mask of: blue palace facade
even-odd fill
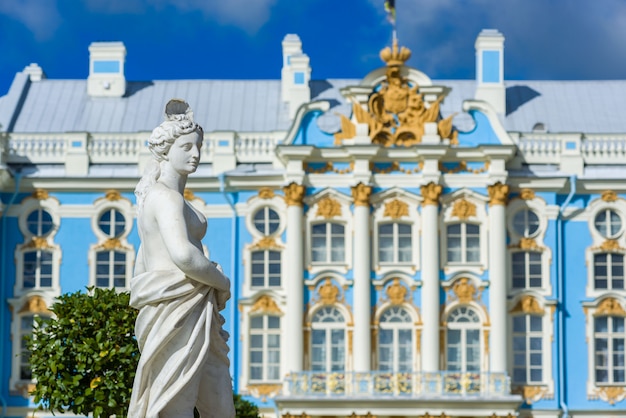
[[[476,78],[471,80],[435,80],[406,64],[411,51],[395,43],[381,51],[381,67],[356,79],[313,79],[310,60],[298,35],[287,35],[282,42],[283,64],[279,80],[183,80],[136,82],[125,79],[126,47],[120,42],[97,42],[89,47],[89,77],[80,80],[48,79],[40,66],[32,63],[16,74],[10,89],[0,99],[0,417],[48,417],[51,413],[36,411],[28,394],[33,385],[23,338],[32,332],[34,317],[51,315],[49,309],[59,295],[93,286],[128,290],[138,243],[133,190],[151,155],[145,145],[151,130],[161,122],[165,103],[172,97],[188,100],[205,132],[201,165],[190,179],[184,196],[208,218],[207,253],[232,278],[232,297],[224,313],[231,346],[231,369],[235,391],[255,401],[267,418],[378,417],[500,418],[626,417],[625,339],[626,165],[626,81],[513,81],[504,79],[504,36],[496,30],[483,30],[476,39]]]

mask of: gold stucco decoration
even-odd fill
[[[255,302],[252,307],[250,311],[252,313],[277,314],[283,313],[276,303],[270,296],[266,295],[261,295]]]
[[[421,186],[421,192],[423,199],[422,205],[439,205],[439,198],[441,194],[443,189],[441,185],[432,182],[425,185]]]
[[[252,245],[251,250],[262,250],[275,249],[277,250],[283,248],[282,246],[277,243],[274,237],[264,237],[257,241],[256,243]]]
[[[469,167],[466,161],[460,161],[456,167],[446,167],[441,161],[439,164],[439,168],[443,173],[448,174],[453,174],[465,172],[473,174],[480,174],[488,171],[490,165],[489,161],[484,162],[482,167],[473,169]]]
[[[545,310],[541,308],[537,300],[533,296],[529,295],[523,295],[520,299],[515,306],[511,309],[510,313],[514,314],[518,313],[531,314],[536,314],[543,315]]]
[[[193,191],[187,188],[185,188],[183,194],[184,199],[188,201],[192,201],[196,199],[196,197]]]
[[[351,418],[377,418],[375,415],[371,414],[372,413],[368,411],[365,415],[357,415],[354,411],[350,417]]]
[[[404,47],[399,48],[395,39],[392,48],[386,48],[381,51],[381,58],[387,63],[386,80],[382,82],[380,89],[371,93],[366,110],[358,103],[353,103],[353,115],[357,123],[368,125],[369,136],[373,144],[379,144],[385,146],[409,146],[421,143],[425,130],[425,123],[437,123],[437,132],[442,139],[449,139],[452,144],[458,144],[458,132],[452,128],[452,115],[445,119],[440,120],[440,103],[444,96],[429,104],[425,103],[416,83],[410,87],[408,79],[401,74],[401,67],[404,61],[410,57],[410,50]],[[335,144],[340,145],[343,140],[353,138],[356,133],[356,127],[347,116],[341,115],[341,131],[335,134]]]
[[[613,316],[626,317],[626,312],[622,306],[617,299],[611,297],[603,299],[599,304],[597,308],[594,313],[594,316]]]
[[[318,202],[316,216],[320,216],[324,218],[329,219],[341,215],[341,204],[336,200],[330,197],[325,197]]]
[[[105,199],[111,201],[118,201],[122,199],[122,197],[119,191],[118,190],[110,189],[112,190],[107,190],[105,193]]]
[[[608,191],[604,191],[601,196],[601,199],[606,202],[613,202],[617,201],[618,198],[617,193],[611,190],[606,190]]]
[[[408,204],[398,199],[391,200],[393,201],[385,203],[385,207],[383,216],[388,217],[392,219],[398,219],[404,216],[409,216],[408,209]]]
[[[303,185],[300,185],[294,182],[293,182],[283,188],[286,204],[289,206],[298,206],[303,207],[303,201],[305,189]]]
[[[282,415],[282,418],[309,418],[311,417],[304,412],[301,413],[303,414],[297,415],[298,414],[294,415],[288,413]]]
[[[524,188],[522,189],[521,190],[519,196],[522,200],[533,200],[535,197],[535,193],[532,189]]]
[[[330,305],[334,304],[338,302],[339,292],[339,288],[333,284],[330,278],[326,278],[323,284],[319,287],[318,292],[319,298],[324,305]]]
[[[626,396],[626,387],[622,386],[606,386],[604,387],[600,387],[596,392],[597,397],[608,403],[612,405],[623,400]]]
[[[269,187],[263,187],[259,189],[258,196],[261,199],[272,199],[275,195],[274,190]]]
[[[103,242],[95,248],[98,250],[110,250],[129,249],[117,238],[110,238]]]
[[[595,249],[603,251],[608,251],[608,252],[624,250],[620,245],[617,240],[610,239],[606,239],[600,246],[596,247],[595,248]]]
[[[336,168],[332,162],[327,162],[322,166],[318,168],[313,168],[310,164],[306,163],[304,165],[304,172],[312,174],[322,174],[326,173],[331,172],[338,174],[345,174],[353,172],[354,168],[354,163],[353,161],[345,168]]]
[[[394,278],[392,284],[388,286],[386,290],[386,294],[388,298],[392,305],[398,305],[402,304],[405,300],[407,293],[407,289],[401,284],[399,278]]]
[[[282,384],[248,384],[248,390],[253,396],[261,398],[262,402],[266,402],[267,397],[272,397],[277,394],[281,392],[282,388]]]
[[[539,246],[534,238],[524,237],[522,237],[517,244],[511,245],[509,245],[509,248],[518,248],[523,250],[534,251],[542,251],[543,247]]]
[[[29,297],[22,307],[18,313],[23,314],[21,313],[43,314],[50,315],[51,311],[49,310],[45,301],[41,296],[36,295]]]
[[[451,216],[456,217],[463,220],[471,217],[475,217],[477,213],[476,209],[476,205],[472,203],[465,199],[458,199],[454,204],[452,211]]]
[[[367,185],[360,183],[355,186],[351,188],[353,198],[355,206],[369,206],[370,204],[369,200],[372,192],[372,187]]]
[[[531,404],[538,401],[543,398],[548,398],[547,394],[548,388],[545,386],[537,386],[526,385],[522,386],[517,386],[512,389],[512,393],[520,394],[527,404]]]
[[[406,168],[402,167],[398,161],[393,161],[390,165],[384,168],[378,167],[373,163],[370,163],[370,169],[373,173],[378,174],[388,174],[394,172],[400,172],[406,174],[411,174],[418,173],[423,170],[423,161],[418,162],[417,167],[413,168]]]
[[[31,238],[31,241],[21,246],[22,249],[49,249],[54,247],[49,243],[45,237],[40,237],[36,236]]]
[[[476,287],[472,284],[470,279],[465,277],[457,280],[452,287],[452,290],[456,296],[459,302],[463,303],[467,303],[475,300],[476,291]]]
[[[489,203],[490,206],[499,205],[506,205],[508,200],[509,191],[511,186],[498,182],[493,185],[489,186],[488,185]]]
[[[49,198],[49,194],[46,190],[40,189],[35,189],[32,194],[31,196],[36,199],[39,200],[46,200]]]

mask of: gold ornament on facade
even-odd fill
[[[282,415],[282,418],[309,418],[311,417],[304,412],[301,413],[303,414],[297,415],[293,415],[288,413]]]
[[[271,237],[267,236],[269,237],[264,237],[262,238],[250,247],[251,250],[264,250],[271,249],[278,250],[284,248],[276,242],[275,237]]]
[[[626,396],[626,387],[622,386],[606,386],[599,388],[596,392],[596,396],[606,402],[612,405],[623,400]]]
[[[497,205],[506,205],[508,200],[509,190],[510,192],[510,186],[499,182],[493,185],[489,186],[488,185],[489,203],[490,206]]]
[[[419,161],[417,168],[403,168],[398,161],[393,161],[388,167],[384,168],[376,167],[375,163],[370,163],[370,169],[373,173],[378,174],[388,174],[394,172],[401,172],[407,174],[413,174],[418,173],[423,170],[423,161]]]
[[[42,237],[36,236],[31,238],[31,241],[21,246],[22,249],[50,249],[54,247],[49,243],[45,237]]]
[[[261,295],[255,302],[252,306],[250,313],[278,314],[282,314],[281,310],[276,303],[270,296],[266,295]]]
[[[439,205],[439,198],[442,192],[443,188],[441,185],[432,182],[420,187],[423,200],[422,205]]]
[[[107,190],[105,193],[105,199],[109,201],[118,201],[122,199],[122,197],[119,191],[118,190],[110,189],[112,190]]]
[[[349,166],[346,168],[341,168],[343,169],[336,168],[332,162],[327,162],[321,167],[317,168],[313,168],[310,164],[306,163],[304,165],[304,172],[311,174],[323,174],[328,172],[332,172],[338,174],[347,174],[353,172],[354,168],[354,162],[350,162]]]
[[[196,197],[193,191],[187,188],[185,188],[183,194],[184,199],[188,201],[192,201],[196,199]]]
[[[334,304],[338,302],[339,292],[339,288],[333,284],[330,278],[326,278],[324,284],[319,287],[318,292],[319,298],[324,305],[330,305]]]
[[[36,199],[39,200],[46,200],[49,198],[49,194],[46,190],[40,189],[35,189],[32,194],[31,196]]]
[[[371,414],[372,413],[368,411],[365,415],[358,415],[354,412],[348,417],[353,418],[377,418],[375,415]]]
[[[261,199],[271,199],[276,196],[275,195],[274,190],[269,187],[263,187],[259,189],[258,196]]]
[[[392,219],[398,219],[404,216],[409,216],[408,209],[408,204],[398,199],[391,200],[393,201],[385,203],[385,207],[383,216],[388,217]]]
[[[392,305],[398,305],[402,304],[405,300],[407,293],[407,289],[401,284],[399,278],[394,278],[392,284],[388,286],[386,290],[386,294],[388,298]]]
[[[531,200],[535,199],[535,193],[532,189],[524,188],[522,189],[521,190],[519,196],[522,200]]]
[[[477,213],[476,205],[472,203],[465,199],[460,199],[454,203],[451,215],[453,217],[457,217],[462,220],[467,219],[471,217],[475,217]]]
[[[457,300],[462,303],[467,303],[475,300],[476,291],[476,287],[472,284],[469,278],[464,277],[457,280],[452,287],[452,290],[455,295]]]
[[[282,384],[248,384],[248,390],[253,396],[261,398],[262,402],[266,402],[268,397],[272,397],[275,395],[280,393],[282,389]]]
[[[517,386],[512,389],[512,393],[521,395],[525,402],[529,405],[540,400],[540,399],[544,398],[547,393],[547,387],[543,386],[533,386],[528,385],[524,386]]]
[[[615,316],[626,317],[626,312],[622,306],[617,299],[610,297],[602,300],[595,311],[593,316]]]
[[[539,246],[534,238],[522,237],[517,244],[513,245],[510,245],[509,248],[518,248],[524,250],[538,251],[542,251],[543,249],[544,248]]]
[[[336,200],[330,197],[325,197],[318,202],[316,216],[320,216],[326,219],[329,219],[341,215],[341,204]]]
[[[355,206],[369,206],[370,204],[369,200],[372,192],[372,187],[367,185],[360,183],[355,186],[351,188],[353,198]]]
[[[618,198],[617,193],[611,190],[606,190],[608,191],[604,191],[601,196],[601,199],[606,202],[613,202],[617,201]]]
[[[98,250],[110,250],[129,249],[117,238],[110,238],[98,245],[95,249]]]
[[[488,171],[490,165],[488,161],[484,162],[482,167],[474,169],[468,167],[467,161],[460,161],[456,167],[446,167],[441,161],[439,164],[439,170],[446,174],[454,174],[458,173],[465,172],[473,174],[480,174]]]
[[[537,314],[542,315],[546,312],[540,306],[537,300],[533,296],[529,295],[523,295],[520,299],[515,306],[511,309],[510,313],[514,314],[518,313],[531,314]]]
[[[398,48],[397,40],[394,40],[392,48],[387,47],[381,51],[381,58],[387,65],[386,80],[382,82],[380,89],[372,93],[368,101],[367,111],[358,103],[353,103],[353,115],[358,124],[368,124],[368,130],[372,143],[387,146],[409,146],[421,143],[426,123],[436,123],[439,136],[443,139],[449,139],[452,144],[458,143],[458,132],[453,129],[452,122],[453,115],[440,121],[440,105],[443,95],[427,106],[416,82],[411,88],[407,79],[401,75],[401,67],[410,56],[410,51],[407,47]],[[343,140],[353,138],[356,133],[356,127],[347,116],[341,115],[341,131],[335,134],[335,144],[340,145]]]
[[[625,250],[620,245],[617,240],[610,239],[606,239],[600,246],[594,247],[594,249],[611,252],[616,251],[621,251]]]
[[[18,383],[20,384],[16,384],[15,388],[17,393],[26,398],[30,397],[32,392],[34,392],[37,386],[33,383]]]
[[[293,182],[283,188],[285,200],[288,206],[298,206],[303,207],[303,201],[305,190],[304,186]]]
[[[49,315],[53,313],[49,310],[45,301],[41,296],[36,295],[29,297],[22,307],[18,313],[23,314],[21,313],[44,314]]]

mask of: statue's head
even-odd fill
[[[165,110],[165,121],[153,130],[148,141],[148,146],[157,161],[162,161],[169,151],[172,145],[179,137],[196,131],[203,138],[203,128],[195,122],[193,118],[193,112],[188,103],[179,99],[172,99],[167,104]]]

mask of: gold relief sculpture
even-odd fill
[[[454,204],[452,211],[451,216],[456,217],[463,220],[467,219],[471,217],[475,217],[477,213],[476,209],[476,205],[463,198],[464,199],[457,200]]]
[[[347,331],[348,347],[348,355],[351,355],[353,352],[353,330],[349,330]]]
[[[601,196],[601,199],[606,202],[613,202],[617,201],[618,198],[617,193],[611,190],[606,190],[608,191],[604,191]]]
[[[443,189],[441,185],[432,182],[420,187],[423,200],[422,205],[439,205],[439,198],[441,194]]]
[[[110,238],[95,247],[96,250],[113,250],[128,249],[128,247],[122,244],[122,242],[117,238]]]
[[[626,387],[622,386],[606,386],[599,388],[596,392],[596,396],[606,402],[612,405],[622,400],[626,397]]]
[[[310,164],[306,163],[304,165],[304,172],[311,174],[323,174],[328,172],[332,172],[338,174],[345,174],[353,172],[354,168],[354,162],[350,162],[349,167],[341,169],[336,168],[332,162],[326,162],[322,167],[318,168],[313,168]]]
[[[607,239],[599,246],[593,248],[599,250],[604,251],[616,251],[625,250],[619,244],[617,240],[611,239]]]
[[[256,300],[251,309],[249,313],[253,313],[276,314],[281,314],[282,312],[276,303],[270,296],[266,295],[262,295]]]
[[[372,192],[372,187],[367,185],[360,183],[355,186],[351,188],[353,198],[355,206],[369,206],[370,204],[369,199]]]
[[[353,115],[358,124],[367,124],[369,133],[372,143],[387,146],[409,146],[421,143],[426,123],[436,123],[439,136],[443,139],[449,139],[451,144],[458,144],[458,132],[453,129],[452,120],[454,114],[444,119],[440,119],[440,105],[443,95],[428,105],[424,101],[417,84],[410,86],[408,81],[401,73],[401,67],[411,54],[410,50],[405,47],[398,48],[397,40],[394,39],[392,48],[387,47],[381,51],[380,56],[387,66],[386,77],[379,90],[370,94],[366,110],[358,103],[353,103]],[[356,126],[345,115],[340,115],[341,121],[341,131],[335,134],[335,144],[340,145],[343,140],[353,138],[356,134]]]
[[[421,329],[416,329],[416,352],[418,356],[421,352]]]
[[[282,384],[248,384],[248,390],[253,396],[261,398],[262,402],[267,402],[267,397],[271,397],[281,392],[282,388]]]
[[[521,237],[517,246],[517,247],[524,250],[532,250],[539,251],[543,249],[543,248],[538,245],[534,238],[531,238]]]
[[[105,193],[105,199],[111,201],[118,201],[122,199],[122,197],[119,191],[117,190],[112,190],[114,189],[110,190],[107,190]]]
[[[46,303],[42,297],[37,295],[35,295],[28,298],[18,313],[23,313],[44,314],[48,315],[52,313],[48,308]]]
[[[392,201],[385,203],[385,207],[383,216],[388,217],[392,219],[398,219],[404,216],[409,216],[408,209],[408,204],[404,202],[397,199],[392,200]]]
[[[305,190],[304,186],[293,182],[283,188],[285,200],[288,206],[298,206],[303,207],[303,201]]]
[[[524,188],[522,189],[521,190],[519,196],[522,200],[533,200],[535,197],[535,193],[532,189]]]
[[[320,216],[324,218],[329,219],[341,215],[341,204],[336,200],[330,197],[326,197],[318,202],[317,207],[318,205],[316,216]]]
[[[318,293],[319,297],[323,304],[327,305],[331,305],[337,303],[339,295],[339,290],[337,286],[333,284],[330,278],[326,278],[324,284],[318,289]]]
[[[480,174],[488,171],[490,165],[488,161],[484,162],[483,167],[475,169],[469,168],[466,161],[460,161],[456,167],[450,168],[446,167],[441,161],[439,164],[439,170],[446,174],[454,174],[464,172],[475,174]]]
[[[392,305],[397,305],[402,304],[405,300],[407,293],[407,289],[401,284],[399,278],[394,278],[392,284],[386,288],[386,294],[388,298]]]
[[[615,316],[626,317],[626,312],[618,300],[612,297],[610,297],[602,300],[595,311],[593,316]]]
[[[22,249],[49,249],[54,247],[48,242],[46,238],[36,236],[31,238],[31,241],[21,246]]]
[[[542,315],[546,312],[540,306],[537,300],[533,296],[529,295],[523,295],[520,299],[515,306],[511,309],[510,313],[514,314],[516,313],[533,314],[537,314]]]
[[[452,287],[452,290],[456,296],[457,300],[462,303],[467,303],[475,300],[476,288],[471,282],[469,278],[464,277],[457,280]]]
[[[392,172],[401,172],[407,174],[413,174],[422,171],[423,167],[423,161],[419,162],[417,167],[412,169],[410,168],[405,168],[401,167],[400,163],[394,160],[388,167],[382,168],[376,167],[374,163],[370,163],[370,169],[373,173],[378,174],[388,174]]]
[[[489,342],[490,334],[490,330],[486,329],[484,330],[483,331],[484,342],[485,348],[485,352],[488,356],[489,352],[489,346],[490,348]]]
[[[46,200],[49,198],[49,194],[46,190],[40,189],[35,189],[32,194],[31,196],[36,199],[39,200]]]
[[[276,196],[272,188],[268,187],[261,187],[258,193],[258,197],[261,199],[271,199]]]
[[[499,182],[493,185],[489,186],[488,185],[489,203],[490,206],[497,205],[506,205],[510,189],[510,186]]]
[[[543,386],[535,386],[527,385],[525,386],[520,386],[512,388],[512,393],[516,394],[520,394],[527,404],[529,405],[540,400],[540,399],[544,398],[547,393],[547,387]]]
[[[250,247],[251,250],[255,250],[276,249],[282,249],[283,247],[277,243],[276,244],[275,237],[271,237],[267,236],[262,238]]]

